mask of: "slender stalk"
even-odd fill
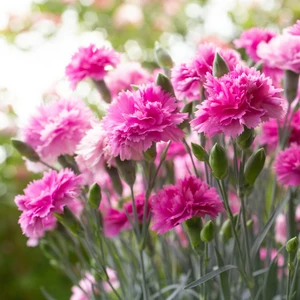
[[[293,194],[290,190],[290,197],[288,205],[288,221],[289,235],[289,239],[292,238],[297,235],[297,232],[295,220],[295,207],[293,199],[294,199]]]
[[[58,169],[50,165],[44,161],[42,160],[38,161],[45,166],[53,170],[58,171]]]
[[[138,240],[140,236],[139,223],[137,212],[136,204],[133,190],[133,186],[131,185],[130,184],[131,197],[132,201],[133,213],[134,221],[134,225],[136,233],[137,238]]]
[[[188,144],[184,138],[183,141],[183,142],[186,148],[191,160],[195,174],[199,179],[199,172],[197,170],[193,157],[191,150]]]

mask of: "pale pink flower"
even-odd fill
[[[182,101],[186,97],[189,101],[196,100],[200,100],[201,96],[201,88],[206,80],[206,72],[212,74],[213,63],[216,51],[224,58],[230,70],[233,70],[236,64],[241,62],[239,54],[235,51],[231,49],[220,49],[215,45],[211,43],[205,43],[200,46],[196,55],[186,63],[181,64],[176,66],[172,69],[172,73],[171,78],[177,97]]]
[[[243,31],[239,39],[235,39],[234,41],[234,45],[238,48],[245,48],[247,54],[254,62],[258,62],[260,59],[257,55],[257,49],[258,45],[262,42],[266,42],[267,43],[278,34],[271,30],[254,27],[250,29]]]
[[[184,134],[182,130],[177,127],[186,117],[186,114],[179,112],[176,99],[169,94],[164,92],[160,87],[153,84],[142,85],[139,90],[135,92],[121,92],[108,109],[108,113],[103,120],[103,128],[108,134],[108,140],[112,150],[112,155],[115,157],[120,156],[121,160],[128,160],[133,159],[138,160],[143,157],[143,152],[150,148],[153,142],[168,141],[180,141]]]
[[[111,161],[112,159],[110,146],[108,145],[108,141],[107,134],[103,128],[102,122],[92,122],[92,128],[87,131],[85,135],[77,146],[76,155],[76,161],[80,169],[84,170],[88,170],[91,172],[103,171],[105,164],[111,165]]]
[[[72,294],[70,298],[70,300],[90,300],[93,295],[93,289],[95,289],[95,285],[96,283],[95,279],[90,273],[86,272],[85,275],[85,277],[79,281],[78,286],[73,286],[72,289]]]
[[[115,290],[119,288],[120,287],[120,283],[118,279],[116,271],[115,271],[112,269],[107,267],[106,270],[110,283],[112,286],[110,286],[107,281],[103,281],[102,285],[105,292],[110,293],[112,291],[112,287],[115,289]]]
[[[300,185],[300,145],[292,144],[290,147],[280,152],[277,156],[274,164],[274,168],[279,182],[285,186],[296,186]]]
[[[151,199],[153,218],[153,223],[151,228],[161,234],[170,230],[185,221],[195,216],[200,217],[210,216],[211,218],[215,218],[218,214],[224,210],[223,204],[214,188],[210,188],[206,183],[193,176],[189,176],[182,180],[179,180],[176,185],[169,185],[158,191]]]
[[[230,208],[233,214],[239,213],[240,211],[240,207],[241,205],[240,200],[237,194],[230,190],[228,194],[228,196]]]
[[[24,126],[23,133],[24,141],[27,143],[39,154],[41,158],[49,162],[53,162],[59,155],[68,154],[73,155],[77,145],[90,127],[90,122],[93,117],[91,110],[81,101],[71,100],[59,100],[39,107],[36,112],[29,120],[28,124]]]
[[[36,239],[44,236],[45,231],[52,230],[56,224],[56,219],[53,214],[54,213],[62,214],[65,206],[73,205],[71,204],[76,201],[80,193],[80,188],[81,180],[80,176],[76,176],[71,170],[66,169],[59,172],[52,170],[45,172],[43,178],[32,182],[28,185],[24,191],[24,195],[20,195],[16,196],[15,201],[18,207],[22,212],[19,221],[23,232],[27,237]]]
[[[275,241],[280,243],[283,244],[286,242],[287,238],[287,231],[286,220],[286,216],[283,214],[279,214],[276,219],[275,226]]]
[[[112,49],[105,47],[98,48],[92,43],[89,47],[80,47],[76,53],[72,56],[71,61],[66,67],[65,71],[66,75],[71,83],[72,89],[75,89],[78,83],[84,79],[89,78],[98,81],[103,80],[108,71],[107,67],[114,67],[118,64],[120,59],[118,54]]]
[[[205,85],[207,93],[207,99],[197,106],[198,110],[195,115],[195,119],[191,121],[192,128],[199,133],[203,132],[209,136],[212,136],[216,134],[223,133],[234,138],[243,132],[245,126],[249,128],[255,128],[262,122],[268,121],[271,117],[281,119],[285,114],[285,108],[283,100],[280,95],[281,89],[275,88],[272,84],[271,79],[266,76],[255,69],[238,65],[235,70],[230,72],[219,78],[214,77],[210,74],[207,74],[207,81]]]
[[[275,259],[276,255],[277,255],[277,262],[278,267],[283,267],[284,265],[284,257],[283,255],[279,253],[278,256],[277,253],[279,252],[275,249],[270,249],[270,258],[271,260]],[[260,257],[261,260],[265,261],[267,259],[268,251],[266,248],[261,248],[259,253]],[[279,275],[280,277],[280,272]]]
[[[152,81],[150,74],[144,69],[142,67],[138,62],[127,62],[129,63],[124,63],[117,66],[117,68],[112,71],[108,73],[106,80],[107,85],[113,97],[117,96],[120,91],[125,90],[129,90],[133,91],[131,85],[135,85],[144,84],[148,83]]]
[[[267,43],[264,42],[260,43],[257,49],[257,54],[266,65],[270,67],[277,68],[284,70],[290,70],[300,74],[300,36],[286,35],[280,35],[275,37]]]
[[[287,33],[291,35],[300,36],[300,20],[297,20],[295,24],[289,28],[288,27]]]
[[[167,160],[171,160],[177,157],[184,157],[187,153],[187,151],[183,143],[184,142],[172,142],[169,147],[166,158]],[[166,148],[167,147],[167,143],[163,143],[158,143],[157,146],[157,156],[156,158],[159,164],[160,158],[162,154]]]

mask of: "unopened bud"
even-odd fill
[[[297,251],[298,247],[298,239],[299,238],[295,237],[287,241],[286,246],[287,253],[288,251],[289,253]]]
[[[114,189],[118,194],[118,195],[122,196],[123,190],[123,188],[121,180],[119,174],[118,169],[112,166],[110,167],[109,168],[106,164],[106,170],[109,175]]]
[[[121,157],[116,157],[115,159],[118,169],[120,172],[120,174],[123,179],[129,186],[133,186],[134,183],[136,179],[136,163],[132,160],[125,160],[123,161],[119,158]]]
[[[233,237],[232,224],[230,219],[227,219],[222,225],[220,231],[220,235],[223,242],[225,243],[230,239]],[[234,215],[233,222],[234,223],[233,226],[236,226],[236,221],[237,223],[238,214]]]
[[[29,160],[33,162],[39,162],[40,160],[40,158],[36,151],[29,145],[21,141],[14,139],[10,141],[12,142],[12,144],[17,151],[23,156]]]
[[[223,57],[217,52],[216,51],[213,63],[213,76],[214,76],[219,78],[226,74],[230,71],[228,66]]]
[[[249,148],[252,144],[255,138],[255,134],[254,129],[250,129],[246,127],[244,127],[244,130],[242,134],[238,136],[236,140],[237,144],[238,145],[240,149],[245,150]]]
[[[215,226],[214,224],[211,220],[206,223],[201,231],[200,237],[201,235],[201,240],[206,243],[208,243],[212,241],[214,237],[215,231]]]
[[[175,96],[175,95],[173,87],[168,77],[161,73],[159,73],[156,78],[156,82],[155,80],[156,85],[161,87],[165,92],[171,94],[174,98]]]
[[[225,178],[227,176],[228,172],[228,162],[227,158],[226,153],[223,147],[222,147],[216,143],[211,150],[209,158],[209,163],[214,177],[220,180]]]
[[[284,88],[285,96],[289,103],[292,103],[295,99],[297,95],[298,90],[299,74],[296,73],[290,70],[285,70],[284,75]]]
[[[155,44],[155,55],[158,65],[163,68],[170,68],[173,66],[173,62],[171,57],[167,51],[162,47],[161,46],[157,41]]]
[[[197,144],[193,143],[191,143],[192,149],[192,151],[196,158],[200,161],[202,161],[208,163],[209,161],[209,156],[208,154],[203,147]]]
[[[91,187],[88,194],[88,202],[91,208],[94,209],[98,209],[102,198],[101,190],[100,186],[96,183],[94,183]]]
[[[261,172],[264,166],[266,156],[265,151],[263,148],[261,148],[251,155],[246,164],[244,172],[245,178],[247,182],[253,185],[258,176]]]
[[[190,219],[185,221],[184,223],[186,227],[189,239],[193,249],[196,249],[199,245],[201,241],[200,237],[200,233],[202,228],[202,223],[201,219],[197,217],[194,217]]]
[[[254,66],[254,68],[258,71],[262,72],[263,68],[263,63],[264,62],[261,61],[257,62]]]
[[[145,151],[144,154],[145,159],[149,162],[153,162],[155,159],[157,154],[156,149],[156,143],[153,142],[150,148]]]
[[[246,225],[248,229],[252,229],[254,224],[254,221],[251,219],[247,221]]]

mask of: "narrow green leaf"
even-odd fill
[[[200,285],[214,278],[220,274],[226,271],[233,269],[237,269],[237,267],[233,265],[226,265],[222,267],[209,273],[197,280],[191,283],[185,287],[185,289],[192,288]]]
[[[225,273],[221,273],[220,276],[221,286],[223,297],[224,299],[229,300],[231,299],[230,294],[230,290],[229,286],[228,277]],[[215,251],[219,268],[223,267],[224,266],[224,262],[222,257],[217,248],[215,248]]]
[[[201,161],[208,163],[209,161],[209,156],[205,149],[201,146],[197,144],[193,143],[191,143],[193,153],[198,160]]]
[[[276,218],[282,210],[287,203],[290,198],[290,195],[287,195],[283,202],[282,202],[272,214],[270,218],[264,228],[260,234],[256,239],[252,247],[251,252],[251,260],[254,261],[257,253],[261,245],[261,244],[269,231],[272,225]]]
[[[44,287],[41,287],[41,291],[46,300],[57,300],[51,296]]]
[[[273,298],[276,294],[277,290],[276,289],[278,283],[277,276],[278,269],[277,266],[277,255],[272,261],[265,278],[263,286],[264,286],[263,293],[263,298],[266,299],[273,299]]]

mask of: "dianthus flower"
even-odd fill
[[[196,117],[191,123],[193,129],[199,133],[203,132],[209,136],[213,136],[214,134],[223,133],[234,138],[243,132],[245,126],[249,128],[255,128],[262,122],[267,121],[271,118],[276,118],[280,119],[284,116],[285,112],[283,101],[280,95],[281,90],[273,87],[271,79],[253,68],[244,67],[238,64],[235,70],[226,74],[220,78],[213,77],[211,74],[207,74],[207,81],[205,85],[207,93],[207,99],[197,106]]]
[[[153,84],[142,85],[139,90],[135,92],[125,91],[127,92],[121,92],[108,109],[108,113],[103,120],[103,128],[108,134],[108,140],[112,150],[112,155],[115,157],[120,156],[120,160],[141,159],[143,156],[143,152],[150,148],[153,142],[168,141],[180,141],[184,134],[182,130],[177,127],[186,117],[186,114],[179,112],[177,103],[175,98],[168,93],[164,92],[160,87]]]
[[[97,172],[104,169],[105,164],[110,165],[112,158],[110,152],[111,150],[109,144],[108,146],[107,133],[103,130],[102,122],[92,122],[92,128],[87,131],[85,135],[80,142],[77,147],[76,154],[76,161],[81,171],[87,170],[91,172]]]
[[[155,194],[151,199],[153,218],[153,224],[151,228],[161,234],[170,230],[179,224],[195,216],[200,217],[204,217],[208,214],[211,218],[215,218],[218,214],[224,210],[223,204],[214,188],[210,188],[206,183],[193,176],[189,176],[182,180],[179,180],[177,184],[166,186]]]
[[[300,20],[297,20],[295,24],[287,30],[287,33],[291,35],[300,36]]]
[[[275,37],[267,43],[263,42],[259,44],[257,50],[257,54],[266,65],[284,70],[290,70],[296,73],[300,73],[300,36],[290,35],[280,35]]]
[[[38,238],[43,237],[45,232],[54,228],[56,224],[56,220],[53,214],[54,213],[62,214],[65,206],[71,206],[74,202],[78,201],[77,198],[80,194],[80,188],[81,180],[80,176],[76,176],[71,170],[65,169],[58,172],[52,170],[45,172],[43,178],[32,182],[28,185],[24,191],[24,195],[18,195],[15,199],[15,203],[22,212],[19,221],[23,232],[27,237],[35,239]]]
[[[77,145],[85,134],[86,130],[90,128],[90,121],[93,117],[92,113],[85,105],[83,101],[67,100],[58,100],[45,105],[41,105],[35,114],[30,118],[28,123],[23,130],[24,141],[30,145],[39,154],[41,158],[49,162],[55,160],[59,155],[66,154],[74,154]]]
[[[290,147],[282,151],[277,155],[274,165],[275,171],[277,176],[280,183],[286,186],[296,186],[300,185],[300,146],[296,144],[292,144]]]
[[[217,50],[226,62],[230,70],[233,70],[236,64],[241,62],[239,54],[235,51],[231,49],[220,49],[215,45],[211,43],[201,44],[196,55],[186,63],[181,64],[173,68],[171,78],[177,97],[181,100],[186,98],[190,101],[200,99],[201,88],[207,79],[205,77],[207,72],[212,74],[213,63],[216,51],[217,53]]]
[[[264,42],[268,43],[271,39],[277,35],[274,31],[255,27],[248,30],[244,31],[241,35],[239,39],[234,40],[234,45],[238,48],[245,48],[247,54],[254,62],[258,62],[260,59],[257,55],[257,49],[258,45],[262,42]]]
[[[279,137],[278,132],[278,120],[274,119],[271,119],[271,120],[267,122],[262,125],[262,131],[260,137],[260,143],[263,144],[267,145],[269,150],[274,150],[278,144]],[[289,144],[296,143],[300,146],[300,111],[297,111],[293,116],[289,127],[291,131],[289,139]],[[281,120],[280,124],[282,127],[283,123]]]
[[[122,231],[127,230],[132,228],[131,222],[129,221],[127,216],[129,215],[130,219],[134,222],[134,218],[132,200],[124,204],[122,211],[113,208],[109,208],[105,213],[104,211],[103,225],[104,235],[108,237],[113,237],[117,235]],[[135,197],[135,202],[138,219],[139,222],[142,223],[144,213],[145,195],[143,192]],[[152,205],[148,202],[148,214]]]
[[[116,69],[108,73],[106,80],[107,85],[113,97],[117,96],[120,91],[125,90],[132,90],[131,84],[137,85],[149,83],[151,81],[151,77],[146,70],[142,68],[140,64],[136,62],[129,62],[118,65]]]
[[[65,71],[66,75],[71,83],[72,90],[73,88],[74,90],[79,82],[86,78],[90,78],[98,81],[103,80],[108,71],[107,68],[110,67],[115,67],[119,62],[119,55],[112,49],[104,47],[98,48],[92,43],[89,47],[80,47],[76,53],[72,56],[71,61],[66,67]]]

